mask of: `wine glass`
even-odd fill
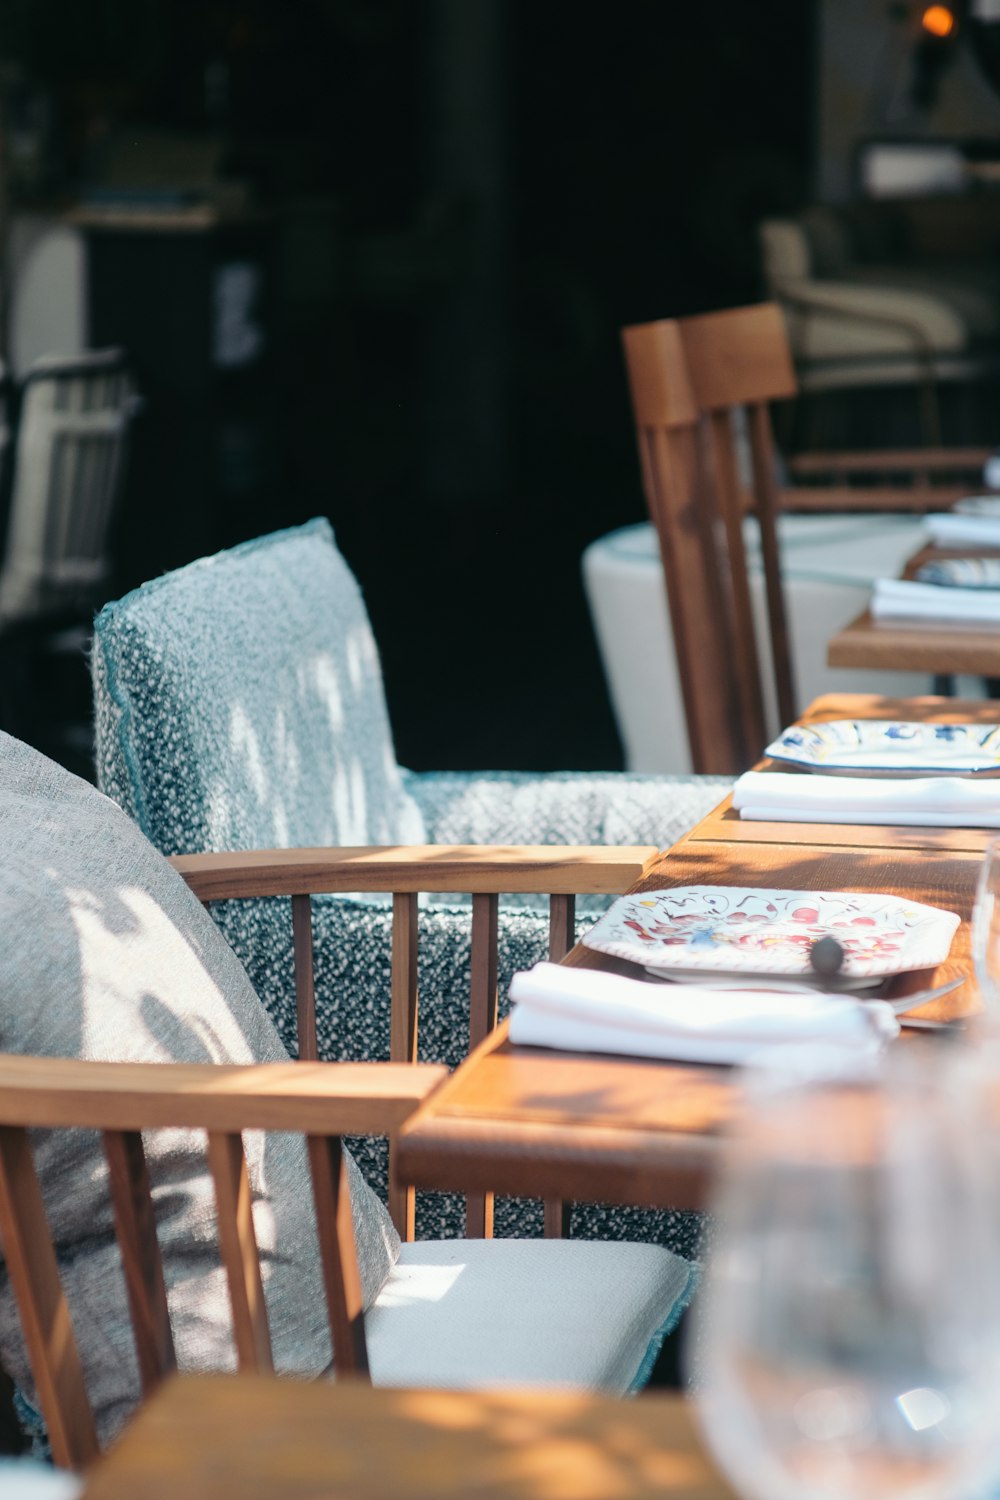
[[[995,1021],[1000,1017],[1000,839],[992,839],[987,847],[979,875],[972,924],[972,951],[978,987],[987,1014]]]
[[[727,1148],[715,1205],[716,1233],[691,1339],[695,1397],[709,1443],[735,1487],[751,1500],[934,1500],[967,1494],[1000,1474],[997,1435],[1000,1380],[1000,1240],[990,1184],[949,1059],[941,1049],[917,1046],[892,1053],[877,1076],[853,1077],[849,1061],[828,1073],[763,1071],[748,1084],[745,1106]]]

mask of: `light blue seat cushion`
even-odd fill
[[[567,773],[539,777],[523,773],[409,773],[396,764],[376,647],[358,585],[335,545],[329,522],[319,521],[267,536],[165,575],[102,610],[96,619],[92,660],[99,782],[163,852],[401,842],[671,843],[720,799],[729,784],[716,778]],[[382,898],[330,896],[313,901],[320,1055],[380,1058],[388,1055],[389,913]],[[468,911],[459,900],[437,900],[421,910],[419,1033],[423,1058],[457,1064],[468,1048]],[[287,901],[217,905],[213,911],[288,1046],[295,1046],[291,923]],[[504,900],[500,927],[500,996],[513,972],[546,955],[548,918],[544,901]],[[689,1254],[697,1222],[691,1217],[590,1210],[580,1212],[573,1231],[656,1239]],[[452,1233],[461,1222],[448,1202],[431,1195],[419,1205],[419,1232]],[[519,1207],[499,1214],[501,1230],[525,1233],[540,1222],[540,1212]],[[359,1143],[359,1160],[377,1181],[380,1161]]]

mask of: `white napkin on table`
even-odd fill
[[[963,547],[969,545],[987,547],[1000,547],[1000,516],[961,514],[954,512],[928,514],[924,519],[928,538],[934,545],[946,548]]]
[[[988,590],[948,586],[897,579],[878,579],[875,584],[870,603],[871,614],[875,619],[928,620],[975,624],[1000,624],[1000,590]]]
[[[975,779],[943,775],[900,779],[812,774],[747,772],[738,779],[733,789],[733,807],[747,820],[953,827],[1000,827],[1000,778]]]
[[[740,1064],[765,1045],[822,1042],[869,1049],[898,1034],[899,1025],[889,1005],[842,995],[751,990],[722,990],[696,984],[675,985],[631,979],[605,972],[543,962],[515,975],[509,990],[513,1006],[509,1035],[513,1043],[576,1051],[590,1051],[707,1063]]]

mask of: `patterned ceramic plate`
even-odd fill
[[[957,513],[989,518],[1000,518],[1000,495],[991,495],[969,496],[960,500],[953,506],[953,510]]]
[[[916,581],[948,587],[956,587],[979,590],[1000,590],[1000,558],[963,557],[937,559],[924,564],[916,573]]]
[[[590,948],[655,969],[809,976],[809,948],[817,938],[834,935],[846,951],[843,978],[879,977],[934,966],[946,959],[959,919],[956,914],[892,896],[845,892],[806,892],[709,886],[693,886],[630,894],[619,898],[582,941]]]
[[[995,724],[926,723],[870,720],[838,720],[807,726],[795,726],[783,732],[764,752],[771,758],[817,772],[864,775],[907,776],[942,774],[953,775],[1000,775],[1000,720]]]

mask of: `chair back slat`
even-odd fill
[[[390,1021],[390,1057],[392,1061],[413,1062],[417,1056],[418,1002],[417,971],[418,933],[418,897],[416,892],[406,892],[393,895],[391,1000]]]
[[[726,614],[731,656],[735,667],[735,698],[731,706],[731,717],[742,761],[751,761],[759,755],[766,743],[760,666],[743,529],[743,501],[736,468],[732,439],[731,416],[729,410],[713,410],[705,423],[706,435],[711,446],[711,463],[715,478],[715,490],[724,538],[723,565],[720,569],[720,585],[726,593]]]
[[[777,531],[777,519],[780,507],[775,474],[775,449],[769,413],[764,401],[748,404],[747,413],[754,493],[760,525],[760,541],[765,581],[772,661],[779,718],[784,726],[796,718],[797,708],[789,629],[782,586]]]
[[[575,942],[575,893],[616,894],[627,888],[641,872],[644,849],[606,850],[602,848],[441,846],[388,848],[375,846],[340,850],[268,850],[264,869],[259,851],[239,854],[174,856],[171,861],[204,903],[282,893],[291,895],[299,1060],[315,1059],[317,1050],[311,893],[330,890],[392,891],[390,1058],[396,1062],[416,1062],[418,1029],[418,892],[460,890],[472,896],[470,1044],[477,1045],[497,1023],[498,893],[513,891],[549,895],[549,957],[561,960]],[[389,1142],[388,1209],[401,1239],[412,1241],[415,1235],[415,1189],[397,1179],[394,1144]],[[470,1234],[492,1234],[492,1195],[479,1195],[465,1209]],[[563,1234],[568,1227],[568,1209],[553,1201],[544,1205],[547,1235]]]
[[[363,1295],[354,1234],[345,1157],[340,1139],[332,1136],[308,1136],[307,1143],[317,1221],[328,1314],[337,1377],[370,1378],[364,1327]]]
[[[99,1444],[67,1301],[60,1279],[41,1191],[26,1128],[3,1125],[0,1129],[0,1241],[19,1311],[27,1350],[46,1423],[54,1461],[65,1467],[82,1469],[96,1458]]]
[[[472,918],[470,972],[470,1049],[479,1045],[496,1026],[498,1010],[498,949],[499,897],[492,893],[475,893],[472,897]],[[471,1238],[491,1237],[493,1232],[494,1202],[493,1193],[470,1193],[466,1199],[466,1235]]]
[[[731,706],[737,685],[729,641],[728,614],[719,562],[717,501],[705,475],[707,460],[703,435],[697,422],[689,427],[668,434],[664,429],[645,433],[646,471],[655,475],[655,484],[646,492],[658,538],[666,582],[668,606],[693,764],[696,771],[726,774],[733,766]]]
[[[299,894],[292,896],[293,945],[296,1002],[298,1055],[300,1060],[313,1061],[318,1060],[314,979],[314,965],[311,896]]]
[[[575,944],[575,896],[571,894],[554,894],[549,896],[549,926],[548,957],[551,962],[560,962]],[[568,1236],[570,1229],[571,1206],[559,1199],[546,1199],[543,1206],[544,1237],[549,1238],[560,1238]]]
[[[795,395],[795,377],[780,309],[764,305],[624,328],[623,339],[647,506],[658,535],[693,770],[736,775],[762,753],[768,737],[761,661],[773,661],[777,700],[785,723],[795,716],[789,645],[778,563],[774,461],[766,402]],[[770,657],[758,647],[742,525],[748,502],[760,529],[771,641]],[[749,438],[750,475],[737,460],[736,416],[743,419]]]
[[[103,1133],[103,1148],[109,1171],[109,1189],[115,1220],[115,1229],[120,1249],[140,1377],[144,1396],[149,1396],[167,1375],[177,1369],[150,1183],[140,1131],[108,1130]]]
[[[252,1214],[252,1191],[241,1136],[237,1133],[211,1131],[208,1135],[208,1160],[215,1189],[220,1249],[229,1289],[239,1370],[246,1373],[272,1373],[274,1367],[257,1243]]]
[[[418,957],[418,894],[413,891],[393,894],[391,953],[390,1056],[392,1061],[415,1062],[417,1055],[418,1001],[417,963]],[[389,1211],[398,1232],[404,1241],[412,1241],[415,1237],[416,1196],[413,1187],[397,1181],[394,1165],[395,1146],[390,1142]]]
[[[551,962],[558,962],[565,957],[575,944],[575,896],[571,894],[556,894],[549,897],[549,926],[548,957]]]

